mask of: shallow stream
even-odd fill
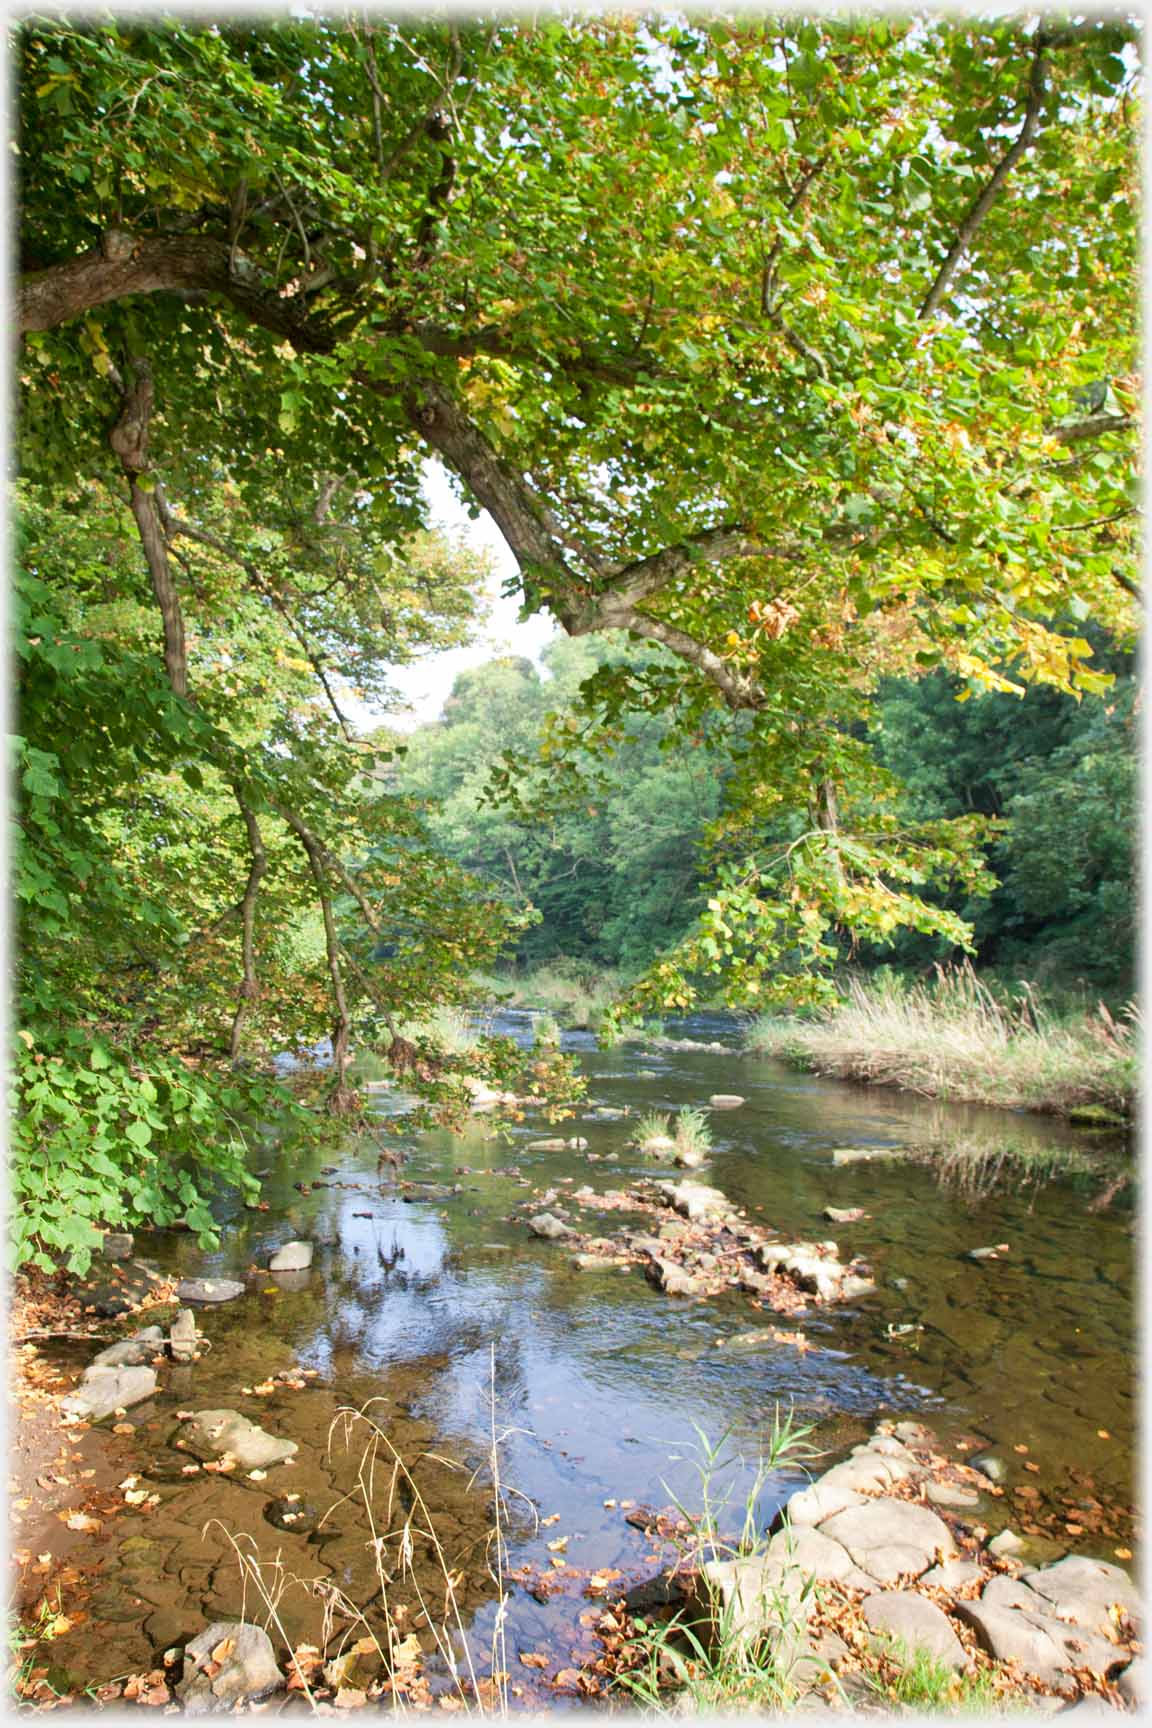
[[[733,1052],[625,1046],[606,1052],[575,1034],[590,1088],[587,1104],[559,1128],[539,1118],[509,1127],[478,1116],[463,1135],[428,1133],[410,1139],[402,1171],[377,1170],[378,1137],[358,1137],[323,1176],[321,1155],[285,1154],[264,1179],[265,1213],[221,1202],[222,1248],[210,1256],[177,1232],[138,1238],[138,1253],[164,1273],[249,1277],[244,1298],[197,1313],[212,1349],[194,1366],[163,1371],[157,1399],[130,1412],[133,1434],[91,1433],[114,1482],[135,1472],[161,1503],[112,1518],[95,1539],[101,1574],[84,1619],[52,1647],[60,1682],[83,1686],[157,1666],[158,1654],[217,1618],[266,1617],[230,1542],[254,1537],[286,1639],[316,1643],[341,1624],[340,1599],[424,1635],[416,1587],[435,1620],[449,1576],[478,1671],[488,1668],[494,1617],[491,1442],[495,1430],[504,1501],[505,1572],[513,1575],[506,1630],[508,1663],[524,1704],[579,1705],[569,1687],[548,1682],[590,1650],[594,1602],[652,1574],[667,1550],[626,1519],[637,1507],[700,1506],[702,1435],[730,1462],[720,1476],[740,1496],[778,1408],[811,1427],[816,1455],[772,1472],[758,1507],[765,1522],[808,1469],[818,1472],[886,1416],[921,1416],[945,1446],[991,1447],[1009,1466],[1005,1493],[980,1513],[989,1528],[1031,1521],[1038,1557],[1072,1549],[1109,1558],[1133,1543],[1135,1210],[1132,1186],[1115,1187],[1116,1145],[1034,1117],[941,1105],[815,1078]],[[654,1167],[629,1147],[630,1120],[598,1118],[594,1110],[673,1111],[722,1091],[745,1095],[742,1108],[712,1113],[714,1155],[699,1176],[784,1235],[833,1239],[871,1262],[880,1288],[868,1299],[782,1321],[741,1294],[689,1303],[656,1292],[634,1267],[573,1271],[563,1245],[534,1240],[512,1210],[545,1188],[626,1188]],[[184,1472],[176,1411],[227,1406],[300,1443],[297,1458],[260,1478]],[[360,1423],[347,1435],[337,1411],[369,1403],[380,1429],[371,1527],[356,1476],[370,1431]],[[943,1154],[933,1165],[900,1159],[834,1166],[835,1148],[928,1143]],[[317,1244],[312,1271],[289,1280],[248,1273],[296,1236]],[[733,1042],[732,1027],[701,1017],[672,1029],[679,1037]],[[527,1152],[527,1142],[561,1133],[587,1138],[587,1151]],[[255,1390],[280,1370],[318,1369],[302,1389]],[[268,1505],[289,1492],[306,1515],[274,1529]],[[864,1207],[866,1219],[834,1227],[821,1219],[825,1206]],[[393,1146],[388,1093],[378,1093],[382,1136]],[[549,1654],[549,1672],[518,1664],[520,1651]],[[393,1448],[408,1465],[387,1502]],[[999,1259],[970,1261],[969,1249],[1007,1243]],[[528,1036],[529,1017],[510,1015],[498,1029]],[[623,1220],[593,1213],[583,1226],[599,1232]],[[370,1543],[384,1536],[384,1589]],[[759,1328],[759,1340],[732,1348],[724,1341]],[[1058,1152],[1080,1168],[1052,1174]],[[426,1199],[419,1183],[458,1191]]]

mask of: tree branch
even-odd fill
[[[248,877],[239,906],[242,919],[242,957],[243,975],[230,1035],[230,1059],[234,1067],[239,1063],[243,1028],[250,1006],[259,994],[255,952],[255,924],[256,908],[261,882],[267,870],[267,856],[255,814],[242,795],[237,784],[233,781],[233,791],[245,824],[251,861]]]
[[[1031,146],[1038,126],[1046,90],[1046,69],[1045,53],[1050,41],[1042,29],[1037,33],[1032,60],[1023,122],[1016,137],[1000,160],[963,219],[956,237],[920,307],[918,316],[922,319],[930,317],[943,299],[981,224],[1000,194],[1014,166]]]
[[[1102,437],[1112,432],[1123,431],[1133,424],[1134,416],[1126,414],[1099,413],[1073,423],[1054,427],[1049,435],[1057,442],[1067,446]]]
[[[344,986],[340,960],[340,945],[325,879],[320,845],[304,825],[293,824],[305,853],[321,907],[325,936],[327,964],[336,1016],[331,1036],[333,1060],[336,1082],[329,1100],[329,1107],[333,1114],[346,1114],[355,1107],[355,1096],[346,1083],[347,1070],[351,1060],[350,1045],[351,1023]]]
[[[137,525],[163,627],[165,664],[172,691],[183,698],[188,694],[186,646],[182,610],[157,509],[154,488],[140,486],[140,476],[147,473],[149,429],[154,403],[154,384],[148,360],[137,357],[129,361],[133,380],[126,385],[114,368],[112,374],[121,389],[123,406],[119,417],[109,434],[109,444],[120,462],[129,483],[129,503]]]

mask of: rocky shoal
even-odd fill
[[[765,1307],[781,1313],[799,1313],[812,1304],[849,1301],[869,1294],[876,1288],[868,1265],[858,1258],[843,1262],[835,1241],[783,1241],[776,1231],[753,1222],[719,1190],[695,1181],[666,1179],[640,1182],[629,1189],[598,1193],[588,1186],[567,1193],[553,1187],[521,1209],[531,1234],[567,1247],[573,1270],[586,1271],[602,1266],[638,1265],[657,1288],[674,1297],[710,1297],[736,1289],[756,1299]],[[568,1220],[576,1208],[590,1212],[638,1214],[647,1221],[641,1229],[627,1223],[611,1235],[582,1230]]]
[[[769,1642],[783,1675],[816,1707],[866,1699],[863,1676],[879,1650],[906,1660],[922,1654],[959,1675],[985,1674],[1001,1691],[1049,1710],[1107,1705],[1144,1710],[1149,1699],[1141,1650],[1142,1603],[1129,1573],[1109,1560],[1073,1554],[1040,1567],[990,1547],[983,1526],[952,1509],[956,1493],[977,1504],[986,1479],[938,1453],[933,1435],[918,1423],[882,1424],[868,1440],[817,1480],[795,1492],[781,1510],[762,1550],[750,1556],[704,1562],[696,1571],[663,1578],[673,1608],[694,1604],[699,1616],[740,1641]]]

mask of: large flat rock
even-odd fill
[[[974,1630],[982,1646],[997,1659],[1014,1662],[1046,1684],[1057,1684],[1074,1668],[1088,1668],[1103,1677],[1127,1661],[1127,1654],[1100,1636],[1075,1625],[1019,1607],[1003,1606],[986,1600],[987,1593],[977,1602],[957,1602],[954,1613]]]
[[[245,1285],[237,1280],[206,1278],[188,1278],[181,1281],[177,1286],[176,1297],[181,1302],[219,1303],[235,1299],[244,1294]]]
[[[313,1245],[309,1242],[296,1240],[288,1243],[274,1253],[270,1259],[268,1268],[271,1273],[283,1273],[304,1271],[311,1267],[314,1253]]]
[[[785,1527],[772,1537],[766,1550],[766,1558],[772,1562],[797,1568],[806,1576],[818,1581],[835,1580],[856,1588],[873,1589],[874,1582],[858,1567],[843,1545],[813,1527],[801,1526],[795,1528]]]
[[[911,1655],[922,1653],[956,1670],[966,1665],[967,1657],[947,1615],[933,1602],[913,1592],[894,1591],[875,1594],[867,1598],[862,1605],[863,1616],[869,1626],[876,1632],[898,1640]]]
[[[665,1181],[656,1183],[656,1189],[664,1203],[694,1223],[724,1217],[733,1211],[732,1204],[720,1190],[697,1182],[685,1180],[679,1182]]]
[[[821,1532],[840,1542],[861,1568],[884,1585],[906,1576],[919,1576],[940,1558],[948,1558],[956,1549],[949,1529],[938,1516],[926,1507],[895,1499],[875,1499],[840,1511],[821,1523]]]
[[[221,1456],[228,1452],[243,1469],[266,1468],[294,1455],[299,1450],[296,1442],[271,1435],[239,1413],[228,1409],[211,1409],[193,1413],[178,1436],[189,1450]]]
[[[156,1390],[157,1378],[154,1369],[144,1366],[107,1366],[88,1367],[76,1391],[61,1401],[62,1414],[90,1421],[98,1421],[122,1409],[126,1409],[153,1396]]]
[[[1049,1566],[1025,1571],[1024,1579],[1031,1590],[1052,1606],[1048,1611],[1082,1626],[1093,1627],[1108,1623],[1109,1609],[1116,1604],[1132,1618],[1140,1620],[1142,1608],[1140,1593],[1124,1569],[1112,1563],[1077,1555],[1070,1555]]]
[[[800,1491],[789,1500],[787,1511],[789,1520],[795,1524],[815,1524],[859,1502],[862,1496],[870,1491],[882,1490],[894,1483],[920,1473],[922,1468],[907,1456],[863,1448],[828,1471],[808,1488]]]

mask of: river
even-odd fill
[[[157,1666],[159,1653],[216,1620],[260,1609],[225,1534],[256,1543],[286,1639],[317,1643],[341,1599],[421,1633],[417,1585],[431,1611],[450,1575],[461,1635],[479,1672],[489,1665],[495,1621],[490,1450],[495,1431],[503,1497],[504,1573],[513,1575],[504,1632],[517,1702],[578,1707],[572,1687],[548,1681],[593,1649],[590,1604],[653,1572],[665,1549],[627,1519],[638,1507],[699,1506],[702,1437],[721,1446],[722,1478],[740,1499],[776,1410],[810,1427],[811,1456],[769,1473],[757,1512],[766,1520],[807,1469],[822,1468],[886,1416],[920,1416],[951,1446],[990,1447],[1008,1463],[1009,1479],[987,1522],[1031,1522],[1038,1555],[1072,1550],[1110,1558],[1133,1543],[1135,1204],[1131,1185],[1109,1194],[1117,1147],[1039,1118],[939,1104],[814,1078],[737,1052],[628,1045],[601,1052],[585,1034],[566,1034],[589,1079],[589,1100],[563,1128],[477,1117],[465,1133],[414,1135],[399,1179],[378,1173],[376,1137],[357,1134],[337,1156],[284,1149],[263,1178],[267,1212],[220,1201],[221,1249],[212,1255],[173,1231],[138,1238],[138,1252],[165,1273],[250,1277],[246,1296],[198,1316],[212,1349],[196,1366],[170,1369],[153,1404],[131,1412],[132,1434],[93,1433],[107,1471],[134,1474],[160,1501],[114,1518],[89,1545],[101,1564],[88,1615],[52,1647],[57,1683],[83,1686]],[[743,1107],[711,1114],[715,1150],[700,1178],[721,1188],[755,1219],[801,1237],[833,1238],[874,1265],[876,1295],[781,1323],[740,1295],[687,1303],[656,1292],[633,1267],[575,1272],[562,1245],[534,1240],[512,1211],[545,1187],[625,1188],[654,1169],[629,1146],[630,1123],[594,1110],[673,1111],[721,1091],[745,1095]],[[261,1478],[186,1472],[187,1455],[171,1449],[178,1409],[232,1407],[300,1445],[296,1459]],[[345,1431],[337,1411],[369,1404],[381,1430],[372,1493],[379,1502],[395,1451],[411,1470],[374,1511],[393,1581],[379,1577],[357,1473],[369,1430]],[[314,1268],[293,1281],[254,1275],[270,1251],[294,1236],[316,1243]],[[929,1141],[949,1157],[833,1165],[836,1147],[915,1147]],[[700,1017],[673,1029],[684,1038],[732,1043],[731,1024]],[[587,1138],[587,1151],[527,1152],[527,1142],[560,1132]],[[301,1515],[274,1529],[268,1505],[288,1492]],[[831,1226],[821,1218],[825,1205],[865,1209],[859,1223]],[[315,1369],[306,1381],[258,1392],[279,1370]],[[497,1029],[528,1037],[531,1016],[511,1013]],[[521,1651],[549,1654],[551,1673],[518,1663]],[[1004,1243],[1000,1258],[973,1262],[969,1249]],[[731,1348],[725,1341],[760,1326],[760,1342]],[[398,1554],[407,1518],[411,1550],[406,1572]],[[387,1133],[390,1095],[373,1093]],[[1054,1170],[1054,1153],[1072,1153],[1072,1172]]]

